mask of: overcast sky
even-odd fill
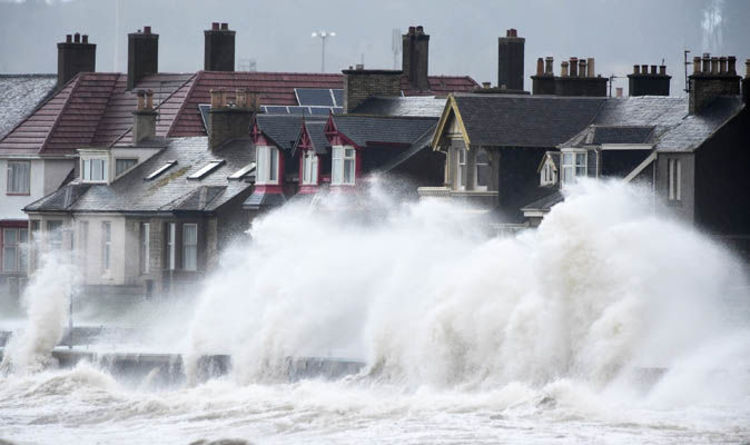
[[[673,76],[672,94],[680,94],[683,87],[683,50],[737,56],[744,75],[744,60],[750,56],[750,0],[485,0],[481,1],[429,0],[227,0],[219,1],[197,0],[0,0],[0,73],[56,72],[56,43],[63,40],[66,33],[85,32],[97,46],[97,71],[126,71],[127,34],[149,24],[160,37],[160,72],[185,72],[203,69],[203,32],[214,21],[227,22],[237,33],[237,65],[253,58],[259,71],[320,72],[321,41],[310,36],[316,30],[334,31],[337,35],[326,42],[326,70],[333,73],[363,60],[367,68],[393,68],[392,29],[406,30],[409,25],[423,25],[430,36],[430,74],[471,75],[475,80],[497,82],[497,38],[513,27],[526,39],[526,89],[530,89],[529,75],[534,74],[536,57],[555,56],[555,71],[559,73],[562,57],[595,57],[597,73],[604,76],[629,74],[633,64],[660,64],[663,58]],[[621,79],[614,86],[626,86]]]

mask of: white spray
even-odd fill
[[[22,331],[14,333],[5,349],[2,363],[0,363],[0,370],[11,370],[18,373],[35,372],[45,367],[51,360],[51,351],[60,341],[64,333],[68,317],[70,299],[77,282],[77,271],[71,263],[69,252],[51,252],[41,256],[39,269],[35,271],[22,296],[22,302],[27,314],[26,324]]]
[[[653,200],[644,192],[620,183],[584,183],[569,193],[565,203],[555,207],[538,230],[511,237],[490,237],[491,224],[470,209],[437,201],[403,204],[392,203],[376,186],[368,204],[379,211],[337,212],[344,204],[341,197],[327,201],[328,211],[311,212],[307,204],[291,204],[255,222],[252,229],[253,244],[226,254],[220,271],[206,283],[190,332],[190,356],[222,352],[233,354],[236,378],[243,383],[275,375],[289,356],[341,356],[366,360],[370,376],[390,382],[457,388],[499,388],[516,381],[540,386],[561,378],[579,379],[597,387],[606,386],[627,371],[650,368],[679,369],[681,363],[702,362],[701,372],[740,366],[722,358],[740,356],[750,349],[748,314],[740,315],[730,329],[726,316],[738,307],[726,297],[733,288],[748,298],[740,266],[720,247],[686,227],[654,217]],[[748,397],[747,373],[729,372],[735,379],[723,383]],[[706,349],[721,351],[719,355],[705,354]]]

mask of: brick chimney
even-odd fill
[[[736,68],[736,57],[730,56],[726,58],[726,68],[723,68],[718,57],[711,57],[709,53],[704,53],[702,58],[698,57],[694,57],[694,66],[693,73],[689,78],[690,85],[689,102],[689,110],[690,114],[698,114],[716,98],[722,96],[740,95],[740,82],[741,78],[737,75]]]
[[[234,71],[235,67],[235,31],[229,30],[227,23],[221,23],[213,22],[210,30],[204,31],[205,38],[204,57],[204,70],[209,71]]]
[[[634,65],[633,73],[628,75],[629,83],[629,96],[643,96],[647,95],[658,96],[669,96],[670,92],[670,84],[671,76],[667,75],[665,65],[660,65],[657,73],[657,66],[652,64],[650,74],[647,70],[643,71],[639,65]]]
[[[95,72],[96,60],[96,44],[88,43],[88,36],[77,33],[73,35],[67,34],[65,42],[61,42],[57,44],[58,50],[58,75],[57,88],[59,89],[77,74],[81,72]]]
[[[516,29],[507,29],[505,37],[498,37],[498,87],[502,88],[504,84],[508,90],[523,90],[524,68],[524,54],[525,38],[519,37]]]
[[[139,145],[143,140],[152,139],[156,137],[156,121],[158,113],[155,111],[153,101],[153,90],[139,90],[137,93],[137,99],[138,99],[136,111],[133,112],[134,120],[132,134],[132,145]]]
[[[607,85],[608,79],[595,74],[595,58],[582,58],[572,57],[567,61],[563,61],[561,65],[562,69],[561,76],[557,77],[553,77],[554,88],[549,85],[549,81],[543,84],[539,84],[535,87],[540,91],[545,91],[534,94],[553,94],[559,96],[576,96],[603,97],[607,96]],[[542,85],[544,85],[544,90],[542,90]]]
[[[410,26],[408,30],[407,34],[402,35],[402,68],[403,74],[407,77],[410,88],[418,90],[430,90],[428,74],[429,50],[429,42],[430,36],[425,34],[422,26]]]
[[[253,117],[257,109],[257,95],[249,92],[245,89],[238,89],[234,92],[235,100],[233,104],[229,99],[229,92],[223,89],[215,89],[210,91],[211,99],[210,109],[208,115],[208,141],[210,150],[214,151],[230,140],[245,138],[249,137],[250,127]]]
[[[535,76],[531,76],[532,82],[532,94],[537,95],[554,95],[555,91],[555,78],[553,69],[554,57],[546,57],[545,59],[539,58],[537,62],[537,73]],[[540,72],[539,68],[541,63],[543,63],[543,70]]]
[[[135,86],[143,77],[158,73],[158,34],[152,34],[150,26],[145,26],[142,31],[128,34],[128,70],[127,89],[132,90]]]
[[[344,109],[346,113],[349,113],[365,100],[372,96],[401,96],[401,78],[404,72],[396,70],[376,70],[354,69],[350,69],[341,71],[344,75]]]

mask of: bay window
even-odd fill
[[[197,270],[197,240],[198,235],[197,224],[191,223],[189,224],[183,224],[182,242],[183,246],[182,265],[183,270],[192,271]]]
[[[9,161],[7,163],[7,194],[16,194],[25,195],[30,193],[30,161]]]
[[[62,229],[62,221],[58,220],[48,220],[46,225],[48,245],[50,250],[55,251],[60,250],[62,247],[63,236]]]
[[[562,180],[563,184],[570,184],[575,183],[578,177],[585,177],[587,174],[587,169],[586,165],[587,161],[587,153],[584,151],[563,151],[562,156]]]
[[[332,167],[332,185],[351,185],[355,184],[356,153],[354,148],[341,146],[333,146]]]
[[[302,183],[306,185],[312,185],[317,184],[318,180],[318,158],[313,150],[305,150],[303,157],[303,179]]]
[[[167,252],[166,253],[166,266],[167,270],[175,270],[176,260],[175,255],[176,257],[176,223],[168,223],[167,225],[166,248]]]
[[[258,146],[256,149],[256,184],[278,184],[279,166],[279,154],[276,147],[268,146]]]
[[[25,228],[4,228],[2,231],[2,271],[12,273],[24,272],[27,268],[27,257],[24,244],[28,241],[28,230]]]

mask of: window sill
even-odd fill
[[[9,196],[29,196],[31,195],[30,192],[25,193],[21,193],[7,192],[6,195]]]

